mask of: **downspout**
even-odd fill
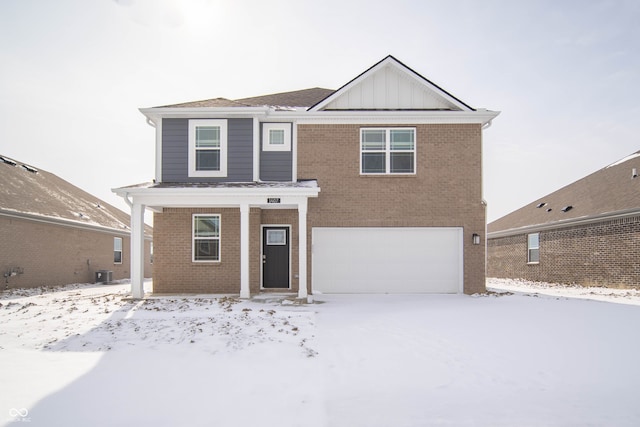
[[[131,208],[133,207],[133,203],[129,198],[129,193],[126,193],[122,196],[126,204]]]

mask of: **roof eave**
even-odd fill
[[[640,216],[640,208],[633,208],[624,210],[609,212],[593,215],[567,219],[546,223],[522,226],[504,230],[500,230],[487,233],[487,238],[489,239],[513,236],[538,232],[562,228],[579,225],[586,225],[599,222],[636,216]]]

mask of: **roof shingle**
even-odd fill
[[[488,224],[488,232],[492,233],[505,231],[524,227],[541,225],[550,225],[556,222],[594,217],[599,215],[636,209],[640,210],[640,177],[632,178],[632,170],[640,171],[640,150],[602,169],[533,202],[511,213]],[[572,208],[563,211],[568,205]]]

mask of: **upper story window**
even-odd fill
[[[539,250],[540,246],[539,243],[539,233],[528,234],[528,263],[539,263],[540,258],[539,255]]]
[[[188,136],[189,154],[189,177],[227,177],[227,120],[221,120],[205,119],[203,120],[189,120],[189,132]]]
[[[416,163],[415,128],[362,128],[360,140],[361,158],[361,174],[415,174]]]
[[[263,151],[291,151],[291,123],[263,123]]]

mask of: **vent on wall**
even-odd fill
[[[537,208],[541,208],[547,205],[546,202],[542,202],[540,203],[535,207]]]
[[[569,205],[561,209],[563,212],[567,212],[571,210],[572,208],[573,210],[573,206]]]

